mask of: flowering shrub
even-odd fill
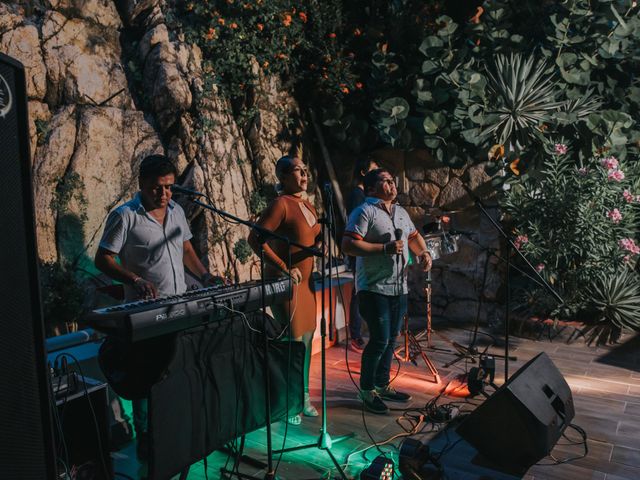
[[[337,33],[341,23],[342,13],[341,2],[330,0],[320,3],[312,1],[293,2],[289,0],[259,0],[255,1],[229,0],[217,2],[193,1],[187,2],[172,2],[172,30],[183,32],[187,41],[199,45],[203,52],[205,70],[212,82],[222,88],[222,92],[236,99],[246,97],[257,79],[256,66],[267,74],[278,74],[296,85],[303,84],[339,97],[354,88],[355,82],[349,70],[351,59],[342,49],[342,43]]]
[[[528,306],[537,313],[564,315],[576,315],[587,308],[594,296],[584,293],[596,285],[596,280],[621,274],[637,263],[640,253],[637,239],[640,223],[640,186],[637,163],[630,159],[623,161],[612,156],[591,158],[577,163],[570,149],[564,144],[547,145],[545,161],[540,171],[516,177],[510,182],[502,200],[503,207],[509,215],[514,231],[515,244],[564,298],[566,303],[561,311],[544,295],[529,295],[535,302]],[[628,282],[637,281],[637,274],[630,273]],[[530,291],[534,286],[530,281],[524,288]]]

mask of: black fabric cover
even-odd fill
[[[229,319],[177,335],[174,354],[160,381],[152,385],[149,400],[149,429],[151,453],[149,468],[150,478],[161,479],[172,477],[229,441],[266,425],[263,336],[251,331],[240,317]],[[269,350],[270,382],[272,422],[278,421],[302,410],[303,398],[303,383],[304,345],[300,342],[272,341]],[[248,317],[250,324],[262,331],[260,312]],[[268,328],[271,338],[274,334],[273,328]]]

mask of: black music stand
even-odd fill
[[[246,226],[253,230],[257,235],[260,241],[261,247],[260,257],[261,263],[261,285],[263,325],[264,347],[265,405],[267,440],[267,472],[265,475],[265,480],[275,480],[276,476],[274,471],[272,458],[273,454],[271,427],[271,409],[270,386],[269,363],[269,339],[267,333],[267,320],[265,304],[266,290],[265,292],[264,253],[264,244],[268,238],[272,238],[280,240],[285,242],[289,245],[294,245],[314,256],[320,256],[324,257],[321,252],[314,248],[302,245],[257,224],[240,218],[223,210],[217,208],[210,204],[206,204],[194,198],[195,196],[199,196],[207,198],[204,194],[197,192],[186,192],[185,190],[184,194],[188,196],[191,202],[215,213],[226,219],[233,221]],[[228,472],[228,475],[238,476],[240,478],[254,478],[237,472]]]
[[[541,285],[543,285],[550,294],[560,303],[565,303],[562,298],[546,281],[516,246],[513,242],[511,238],[488,212],[482,201],[472,192],[468,188],[464,188],[471,197],[478,208],[490,222],[494,228],[506,242],[507,246],[506,259],[506,298],[504,328],[504,336],[505,344],[504,349],[505,371],[505,384],[509,377],[509,346],[510,300],[510,287],[511,253],[512,249],[525,263],[534,274]],[[469,346],[475,348],[475,345]]]
[[[321,258],[321,288],[322,292],[321,305],[321,367],[322,423],[319,436],[316,443],[297,446],[275,451],[274,453],[283,453],[313,448],[317,448],[327,453],[338,471],[342,479],[347,480],[346,474],[331,451],[332,444],[354,437],[354,433],[345,435],[332,439],[327,429],[326,386],[326,346],[327,324],[325,316],[325,276],[326,265],[324,254]],[[329,326],[333,329],[332,288],[332,279],[331,275],[332,263],[331,237],[334,232],[333,209],[333,193],[329,184],[324,186],[327,199],[326,216],[318,221],[322,226],[322,252],[328,250],[329,276]]]

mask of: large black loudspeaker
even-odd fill
[[[489,398],[466,418],[464,422],[458,427],[457,432],[491,462],[512,471],[524,471],[550,453],[561,435],[574,417],[574,408],[571,391],[563,377],[546,353],[540,353],[521,368]]]
[[[39,291],[30,165],[25,73],[22,64],[0,53],[0,223],[2,227],[0,238],[0,288],[2,305],[0,311],[0,451],[1,477],[9,479],[47,479],[56,476],[48,382],[45,365],[44,333]]]

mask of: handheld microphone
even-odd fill
[[[401,240],[403,231],[399,228],[396,228],[394,232],[395,237],[396,241],[397,241]],[[397,254],[396,260],[398,264],[400,262],[400,258],[401,254]]]
[[[172,193],[176,193],[181,194],[192,196],[198,196],[205,197],[206,195],[200,192],[190,189],[174,184],[175,185],[171,185],[171,189]]]

